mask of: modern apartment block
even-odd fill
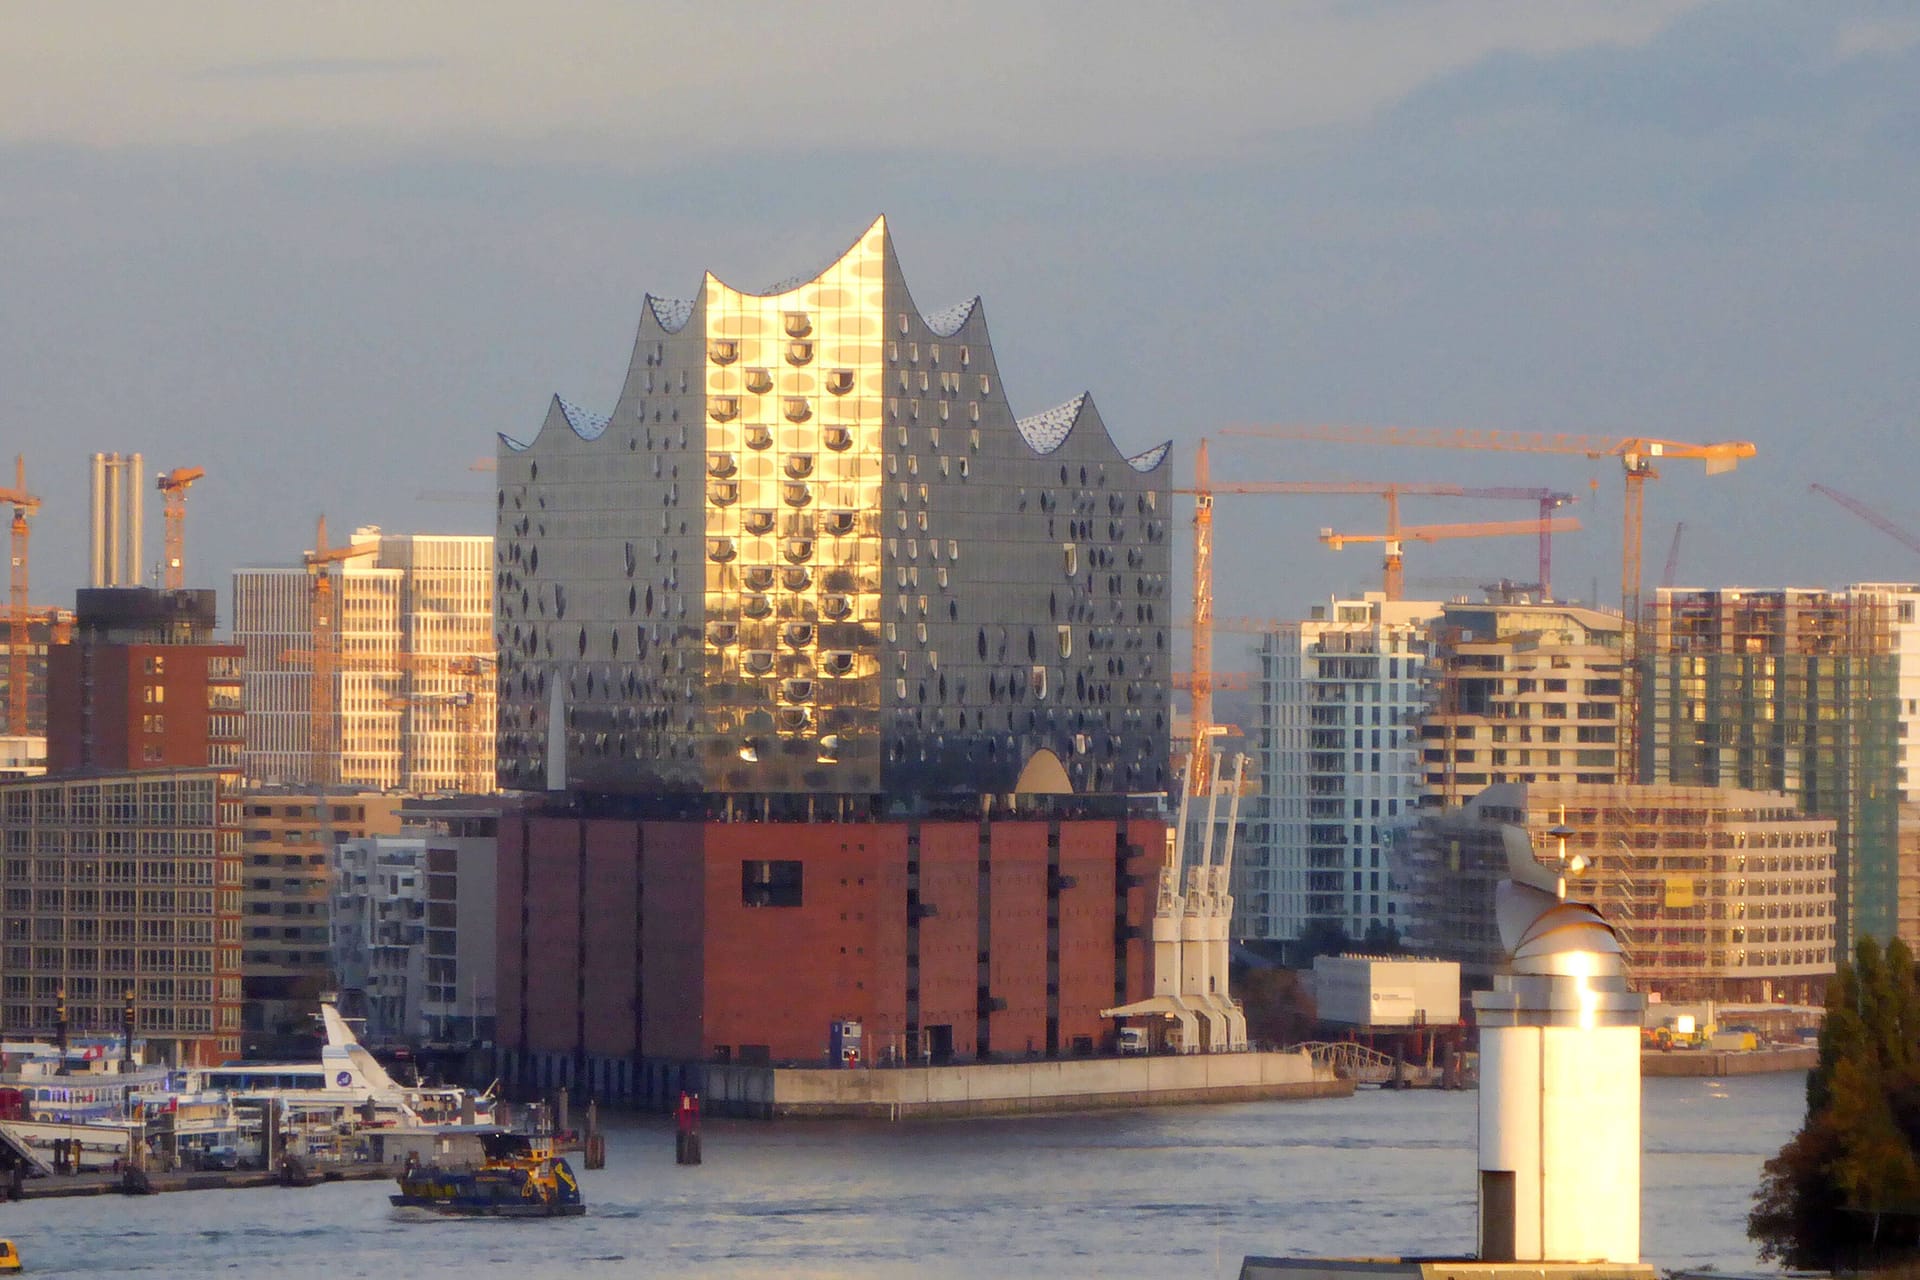
[[[348,543],[373,552],[336,564],[338,668],[332,675],[340,783],[351,788],[474,792],[494,789],[493,578],[492,539],[484,536],[390,535],[370,527],[354,531]],[[248,778],[263,785],[312,785],[312,578],[304,566],[239,569],[234,574],[234,640],[245,649],[246,744],[241,759]]]
[[[1487,786],[1506,782],[1600,784],[1618,781],[1622,772],[1620,729],[1623,672],[1621,619],[1615,614],[1564,604],[1448,603],[1434,629],[1437,654],[1431,705],[1421,725],[1424,804],[1444,808],[1458,805]]]
[[[132,995],[137,1034],[171,1062],[213,1064],[239,1054],[241,991],[239,812],[238,777],[231,771],[197,768],[0,781],[0,886],[4,893],[4,945],[0,947],[0,1034],[9,1040],[52,1036],[63,993],[74,1032],[114,1033],[120,1028],[124,1001]]]
[[[243,797],[241,906],[244,986],[243,1023],[248,1053],[269,1057],[298,1052],[316,1039],[315,1016],[319,994],[335,987],[330,925],[337,848],[344,842],[401,832],[401,797],[377,793],[329,794],[323,818],[320,797],[311,791],[251,791]]]
[[[898,1052],[974,1058],[1090,1051],[1109,1031],[1098,1012],[1143,995],[1148,890],[1167,844],[1158,805],[1130,797],[1167,791],[1173,600],[1168,445],[1129,455],[1115,446],[1089,396],[1018,418],[1001,383],[980,300],[925,314],[909,293],[882,219],[822,272],[755,295],[707,276],[694,300],[646,299],[622,390],[604,415],[555,399],[531,442],[502,439],[497,540],[501,782],[564,795],[524,812],[501,840],[499,1031],[505,1071],[532,1087],[573,1081],[608,1096],[656,1097],[683,1064],[719,1056],[818,1060],[832,1020],[857,1019]]]
[[[1900,603],[1877,591],[1839,592],[1792,588],[1658,591],[1641,651],[1640,765],[1643,779],[1656,782],[1785,792],[1795,797],[1804,813],[1836,821],[1836,913],[1843,950],[1865,934],[1886,940],[1896,933],[1898,908],[1900,670],[1891,631]]]
[[[49,653],[48,767],[52,772],[113,771],[206,766],[238,770],[243,736],[241,701],[241,647],[214,643],[215,600],[213,591],[127,587],[81,589],[76,604],[73,642],[54,646]]]
[[[1401,927],[1405,903],[1393,886],[1388,855],[1397,829],[1411,821],[1424,783],[1419,722],[1428,707],[1432,624],[1442,611],[1439,602],[1390,602],[1376,592],[1315,607],[1311,619],[1264,635],[1259,650],[1259,812],[1236,860],[1236,937],[1295,940],[1314,925],[1336,927],[1357,940],[1373,929]]]
[[[1521,826],[1531,835],[1536,856],[1547,861],[1559,852],[1554,828],[1570,829],[1565,852],[1585,859],[1586,868],[1568,876],[1568,897],[1592,903],[1622,932],[1635,987],[1676,1001],[1703,1000],[1818,1003],[1835,962],[1835,822],[1806,815],[1789,795],[1683,785],[1561,784],[1493,785],[1459,808],[1425,814],[1411,833],[1403,856],[1414,905],[1410,941],[1419,952],[1459,960],[1468,974],[1485,977],[1506,960],[1494,917],[1494,885],[1506,876],[1503,825]]]
[[[407,801],[401,811],[403,836],[373,836],[343,842],[338,849],[332,912],[333,967],[343,1000],[365,1014],[369,1042],[402,1042],[448,1047],[491,1041],[494,1035],[496,967],[497,855],[502,803],[484,796]]]

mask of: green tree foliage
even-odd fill
[[[1843,965],[1830,984],[1818,1060],[1807,1081],[1807,1114],[1800,1130],[1766,1166],[1747,1227],[1765,1259],[1801,1269],[1862,1268],[1909,1260],[1920,1254],[1920,981],[1910,949],[1897,939],[1883,951],[1872,939],[1863,939],[1851,966]]]

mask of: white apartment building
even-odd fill
[[[1370,592],[1355,600],[1332,600],[1303,622],[1265,634],[1260,647],[1259,810],[1243,854],[1237,861],[1235,937],[1293,941],[1313,924],[1335,925],[1357,940],[1375,926],[1400,928],[1405,905],[1390,879],[1388,855],[1396,830],[1411,822],[1421,788],[1419,721],[1428,705],[1429,626],[1442,610],[1440,602],[1387,601],[1382,593]]]
[[[456,798],[408,801],[402,810],[403,836],[372,836],[340,843],[334,862],[330,931],[333,977],[342,995],[366,1017],[368,1036],[377,1042],[467,1043],[492,1039],[495,1013],[497,832],[500,812],[485,801]]]
[[[1897,779],[1902,804],[1920,804],[1920,619],[1920,583],[1861,583],[1846,588],[1849,594],[1877,601],[1884,609],[1891,650],[1897,661],[1898,712]]]
[[[494,790],[494,706],[491,536],[385,535],[375,526],[355,530],[348,544],[375,550],[335,565],[339,662],[333,680],[340,786],[420,792]],[[247,648],[243,668],[246,717],[242,770],[255,784],[299,786],[313,784],[311,720],[312,578],[304,566],[241,568],[234,575],[234,640]]]

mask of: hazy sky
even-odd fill
[[[1910,4],[1707,3],[941,4],[97,3],[0,6],[0,421],[46,505],[35,530],[35,602],[67,604],[84,571],[86,454],[140,450],[150,471],[203,464],[187,526],[190,580],[225,590],[233,564],[292,561],[324,509],[332,529],[490,532],[489,478],[468,470],[502,432],[530,436],[552,392],[604,411],[617,393],[644,291],[689,297],[706,269],[750,289],[819,265],[885,212],[917,299],[928,309],[983,294],[1006,389],[1025,413],[1091,390],[1124,449],[1175,439],[1182,483],[1192,441],[1227,424],[1333,422],[1753,439],[1761,456],[1727,477],[1672,463],[1647,504],[1647,583],[1658,583],[1675,520],[1686,519],[1682,581],[1815,584],[1920,576],[1920,557],[1806,488],[1823,480],[1920,532],[1920,237],[1920,16]],[[1598,491],[1555,550],[1560,588],[1618,602],[1618,464],[1565,457],[1220,442],[1215,472],[1253,478],[1495,481]],[[1321,549],[1318,527],[1377,528],[1376,501],[1228,498],[1220,502],[1220,614],[1292,615],[1331,592],[1376,585],[1376,551]],[[1530,540],[1410,549],[1409,584],[1531,576]],[[1520,519],[1522,508],[1435,502],[1407,506],[1408,520]]]

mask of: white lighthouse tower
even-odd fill
[[[1496,890],[1496,919],[1503,944],[1512,956],[1511,972],[1496,976],[1493,989],[1472,998],[1480,1031],[1479,1254],[1481,1261],[1636,1263],[1640,1244],[1640,1029],[1645,997],[1629,990],[1617,932],[1591,906],[1565,901],[1565,878],[1585,865],[1565,858],[1565,829],[1556,829],[1561,855],[1558,869],[1536,862],[1524,830],[1504,829],[1510,876]]]

